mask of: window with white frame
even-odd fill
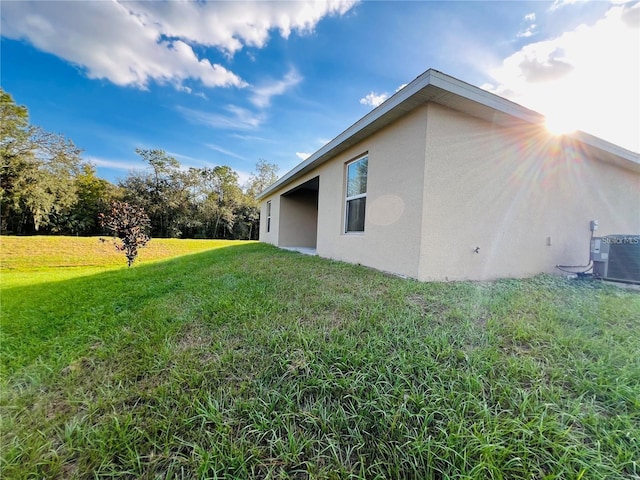
[[[271,201],[268,201],[266,205],[266,231],[269,232],[270,232],[271,219]]]
[[[367,186],[368,156],[365,156],[347,164],[346,179],[346,200],[345,233],[356,232],[364,232]]]

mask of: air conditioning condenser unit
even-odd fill
[[[591,260],[593,263],[593,277],[607,280],[634,283],[640,283],[640,235],[609,235],[604,237],[594,237],[591,241]]]

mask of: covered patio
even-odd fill
[[[302,253],[315,254],[317,242],[318,205],[319,175],[298,186],[282,194],[280,200],[279,246],[284,248],[293,249]]]

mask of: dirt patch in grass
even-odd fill
[[[450,310],[450,306],[436,300],[430,300],[419,294],[415,294],[407,297],[406,299],[408,304],[417,307],[423,317],[439,317]]]
[[[194,322],[190,322],[184,325],[177,337],[176,348],[178,352],[183,352],[188,350],[203,349],[211,346],[211,335],[201,324]]]

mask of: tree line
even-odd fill
[[[160,149],[135,149],[137,153],[149,167],[143,171],[132,171],[123,179],[114,184],[97,176],[95,166],[81,158],[81,150],[70,140],[61,135],[51,133],[29,123],[28,108],[15,103],[11,95],[0,89],[0,153],[2,157],[2,168],[0,181],[0,233],[20,235],[43,234],[78,235],[97,235],[105,233],[100,223],[100,214],[108,211],[113,201],[125,202],[143,209],[149,217],[151,237],[163,237],[257,239],[259,227],[259,206],[256,195],[276,180],[278,167],[261,159],[245,185],[240,185],[238,174],[229,166],[221,166],[184,169],[175,158]]]

